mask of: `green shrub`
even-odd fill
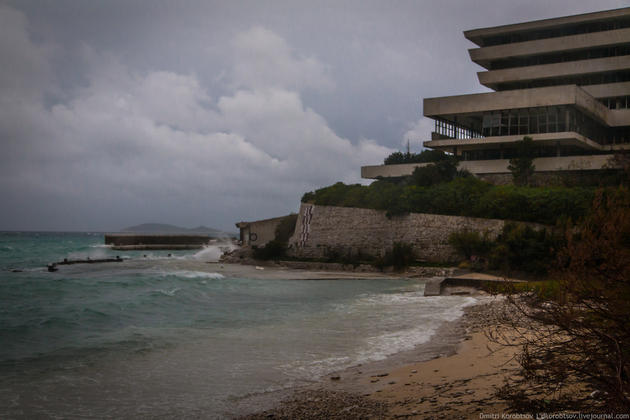
[[[411,184],[419,186],[428,186],[451,181],[452,181],[457,173],[457,160],[451,157],[428,165],[415,168],[411,176]]]
[[[425,150],[418,154],[410,153],[395,152],[388,156],[384,161],[385,165],[397,164],[416,163],[437,162],[446,159],[450,156],[443,152],[438,150]]]
[[[496,244],[490,253],[490,263],[491,267],[507,272],[514,270],[533,273],[539,275],[546,275],[556,259],[557,251],[562,244],[562,238],[555,236],[546,229],[537,230],[521,223],[506,223],[501,234],[496,238]]]
[[[261,247],[253,247],[253,258],[260,260],[277,260],[285,256],[288,242],[293,233],[294,233],[297,220],[297,214],[291,214],[285,217],[284,217],[276,227],[274,239]]]
[[[391,266],[397,270],[401,270],[409,266],[414,262],[415,258],[412,245],[402,242],[395,242],[391,250],[387,250],[384,256],[376,260],[374,264],[377,267],[381,269]]]
[[[473,256],[486,257],[492,248],[494,244],[489,238],[488,232],[481,233],[477,231],[463,230],[463,231],[451,233],[448,239],[448,243],[452,246],[462,255],[469,261]]]
[[[523,186],[528,184],[529,186],[532,181],[535,170],[535,166],[533,165],[534,153],[534,142],[532,138],[526,135],[522,140],[516,143],[516,150],[517,156],[511,159],[510,159],[508,168],[512,173],[514,184]]]
[[[281,243],[287,244],[290,238],[294,233],[298,215],[293,213],[283,218],[283,219],[278,225],[275,230],[275,239]]]
[[[253,258],[259,260],[277,260],[281,258],[285,255],[286,248],[286,244],[275,239],[260,247],[253,248]]]

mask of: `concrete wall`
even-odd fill
[[[388,219],[383,211],[367,209],[312,205],[303,203],[300,209],[295,232],[289,242],[289,255],[310,258],[326,258],[331,251],[336,251],[343,255],[360,253],[375,256],[381,255],[396,242],[403,242],[411,244],[418,259],[437,262],[458,260],[455,250],[448,244],[447,240],[450,233],[466,229],[489,232],[493,237],[502,230],[505,220],[470,218],[465,217],[414,213]]]
[[[240,239],[244,246],[255,246],[259,247],[264,245],[275,238],[275,232],[276,228],[286,216],[250,222],[240,222],[235,225],[240,228]]]
[[[410,175],[416,167],[420,167],[428,165],[428,163],[414,163],[410,164],[379,165],[365,166],[361,167],[361,177],[367,179],[375,179],[378,177],[397,177]]]
[[[535,167],[536,172],[582,171],[598,170],[609,167],[611,159],[614,155],[592,155],[588,156],[572,156],[540,158],[534,159],[533,163]],[[506,174],[511,176],[511,172],[508,170],[509,160],[505,159],[490,160],[460,161],[458,169],[465,169],[476,175],[491,174]],[[361,174],[362,178],[375,179],[378,177],[385,177],[411,175],[414,169],[422,164],[404,164],[400,165],[389,165],[367,166],[361,168]]]

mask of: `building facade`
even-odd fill
[[[424,99],[424,115],[436,121],[430,140],[423,142],[425,147],[453,153],[461,159],[460,166],[478,175],[508,173],[509,159],[515,155],[515,143],[527,135],[534,140],[536,158],[534,163],[538,172],[599,170],[606,166],[615,151],[630,148],[630,8],[613,10],[465,31],[464,36],[478,46],[469,50],[470,58],[486,70],[478,72],[479,82],[494,91],[486,93],[430,98]],[[362,168],[362,176],[369,179],[387,175],[396,169],[380,165]],[[405,165],[409,168],[398,168],[398,173],[412,171],[415,165]]]

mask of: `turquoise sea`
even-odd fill
[[[423,297],[424,281],[415,279],[311,280],[282,280],[245,278],[225,272],[215,261],[220,252],[215,247],[197,251],[125,252],[105,248],[102,233],[30,233],[0,232],[0,418],[108,418],[175,417],[225,418],[255,407],[242,403],[258,395],[306,384],[336,370],[387,357],[427,341],[443,322],[457,319],[465,306],[475,303],[472,297]],[[65,259],[100,258],[121,255],[123,262],[61,266],[58,272],[47,272],[46,264]]]

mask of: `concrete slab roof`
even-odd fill
[[[478,72],[478,78],[481,84],[492,89],[497,89],[498,85],[502,83],[507,83],[533,81],[543,79],[560,79],[573,76],[580,76],[592,74],[625,71],[630,68],[630,56],[615,56],[613,57],[608,57],[584,60],[573,62],[566,62],[546,64]]]
[[[428,147],[434,149],[449,151],[456,147],[460,150],[480,150],[487,149],[492,146],[506,146],[521,141],[525,135],[520,135],[500,136],[466,139],[450,139],[432,140],[423,142],[424,147]],[[548,146],[554,146],[559,144],[566,146],[573,146],[588,150],[592,150],[596,151],[605,150],[603,146],[584,136],[575,132],[560,132],[556,133],[550,133],[528,134],[527,136],[531,137],[537,145]]]
[[[556,86],[509,91],[493,92],[453,96],[433,98],[425,98],[423,102],[423,115],[430,118],[445,117],[457,115],[471,115],[494,111],[564,105],[572,105],[578,108],[595,119],[609,126],[625,126],[630,125],[630,109],[614,110],[609,109],[579,86],[573,85]]]
[[[517,57],[523,57],[580,50],[586,50],[599,47],[607,47],[626,44],[630,43],[630,28],[623,28],[614,30],[588,33],[565,36],[520,42],[477,48],[469,49],[469,54],[472,61],[484,67],[489,68],[490,63],[495,60]]]
[[[534,31],[575,24],[611,20],[623,17],[630,17],[630,7],[623,8],[561,17],[533,21],[492,27],[475,29],[464,31],[464,36],[471,41],[483,48],[483,39],[487,37]]]

